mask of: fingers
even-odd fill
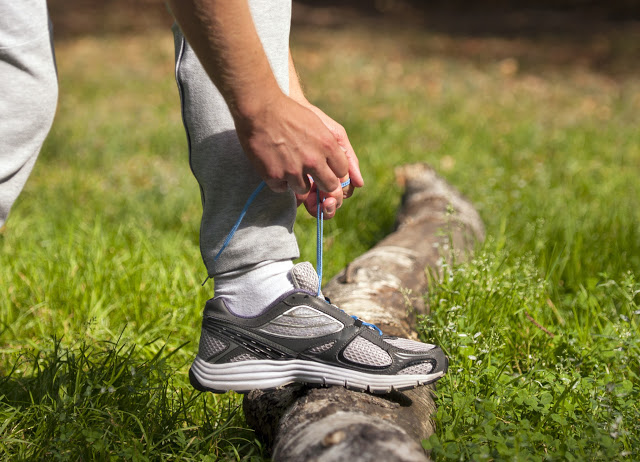
[[[304,174],[302,177],[294,175],[288,176],[288,181],[286,182],[295,194],[304,195],[310,191],[311,184],[308,175]]]
[[[321,203],[321,210],[323,214],[323,219],[328,220],[334,217],[338,208],[336,204],[335,198],[329,196],[325,201]],[[303,201],[305,208],[309,214],[313,217],[317,217],[318,211],[317,204],[315,198],[315,194],[313,194],[312,197],[307,197],[307,199]]]
[[[348,161],[349,175],[351,182],[350,186],[353,188],[360,188],[364,186],[364,180],[360,171],[359,165],[359,161],[355,153],[352,148],[347,150],[346,155]]]
[[[338,209],[342,207],[343,201],[343,192],[340,186],[330,193],[319,191],[320,197],[321,209],[323,213],[323,218],[328,220],[334,217]],[[316,194],[312,194],[315,208],[313,216],[317,216],[317,209]]]
[[[327,197],[323,203],[322,204],[322,208],[324,216],[324,219],[330,219],[334,217],[337,209],[338,207],[336,203],[336,201],[334,197]]]
[[[359,161],[351,144],[346,131],[343,126],[336,122],[317,107],[311,105],[310,109],[315,113],[334,136],[338,144],[345,154],[347,158],[348,164],[349,175],[351,179],[351,191],[352,193],[354,188],[364,187],[364,181],[359,168]]]
[[[320,194],[320,209],[323,214],[323,218],[328,220],[334,217],[338,208],[340,208],[342,204],[342,189],[339,187],[331,193],[326,193],[318,190],[316,185],[313,184],[309,193],[305,195],[296,195],[298,205],[303,204],[310,215],[314,217],[318,217],[318,194]]]
[[[349,177],[351,181],[350,185],[350,194],[345,197],[350,197],[356,187],[364,187],[364,181],[359,168],[359,161],[344,129],[342,126],[340,126],[342,135],[337,137],[339,145],[343,149],[348,162]]]
[[[301,204],[305,203],[310,193],[310,191],[307,191],[307,192],[303,194],[299,194],[297,193],[295,194],[296,200],[296,205],[298,208]]]
[[[280,193],[286,192],[288,189],[288,183],[285,181],[274,179],[268,179],[264,181],[267,185],[273,192]]]
[[[344,196],[343,190],[341,186],[340,186],[330,193],[322,193],[324,194],[324,198],[325,204],[331,198],[335,200],[335,204],[334,204],[336,209],[342,207]],[[335,213],[335,210],[332,211]],[[321,194],[321,198],[322,200],[322,196]]]
[[[343,187],[342,188],[343,198],[346,199],[352,196],[353,193],[355,189],[355,187],[351,181],[350,182],[350,178],[347,174],[347,176],[340,179],[342,185],[343,184],[349,180],[349,184]]]
[[[349,168],[349,164],[345,154],[334,139],[331,145],[331,151],[326,157],[326,163],[322,162],[314,167],[310,172],[319,189],[326,192],[334,191],[335,189],[340,187],[339,178],[343,177],[348,174]]]

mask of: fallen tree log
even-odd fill
[[[414,329],[415,315],[427,313],[422,296],[427,289],[426,268],[437,271],[443,258],[460,260],[471,251],[476,242],[484,238],[483,224],[473,206],[424,163],[399,167],[397,177],[405,189],[395,231],[370,250],[352,262],[323,288],[323,293],[344,310],[380,327],[386,334],[417,339]],[[428,461],[420,442],[435,432],[430,416],[435,410],[431,386],[381,395],[373,395],[340,387],[316,388],[295,384],[272,391],[253,391],[245,396],[243,405],[247,423],[268,443],[274,461]]]

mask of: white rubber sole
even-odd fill
[[[422,375],[392,375],[370,374],[305,360],[289,360],[285,361],[265,360],[251,360],[233,363],[217,364],[209,364],[197,356],[191,367],[190,374],[194,387],[203,391],[224,392],[231,390],[238,392],[246,392],[256,389],[271,389],[295,382],[324,385],[324,386],[335,385],[358,389],[375,393],[386,393],[394,390],[404,390],[431,383],[442,377],[445,372]]]

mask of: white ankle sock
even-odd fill
[[[246,317],[259,316],[270,304],[287,291],[294,289],[289,273],[293,265],[291,260],[284,261],[266,261],[256,265],[217,275],[214,278],[216,297],[224,297],[227,302],[227,307],[236,315]]]

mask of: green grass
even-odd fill
[[[640,133],[637,129],[640,81],[634,74],[616,78],[577,67],[534,67],[523,56],[492,55],[492,40],[477,39],[481,60],[458,55],[445,47],[464,47],[464,39],[447,39],[420,31],[369,31],[357,29],[325,31],[302,30],[295,36],[293,53],[311,99],[344,124],[358,153],[366,183],[325,228],[325,274],[328,278],[391,231],[401,192],[394,179],[393,167],[406,162],[427,161],[474,202],[486,224],[489,237],[470,261],[444,267],[425,297],[434,315],[420,322],[420,333],[445,347],[451,359],[450,373],[438,385],[437,435],[425,443],[439,459],[484,460],[637,460],[640,435],[640,327]],[[186,372],[197,347],[201,308],[214,289],[212,283],[200,286],[206,275],[198,253],[199,193],[189,170],[172,69],[172,44],[168,33],[162,36],[85,39],[62,43],[57,49],[61,88],[58,116],[38,163],[0,239],[0,458],[15,460],[53,459],[216,460],[264,459],[263,448],[243,422],[238,395],[204,396],[189,388]],[[315,222],[300,212],[296,230],[304,260],[315,260]]]
[[[640,285],[632,273],[621,275],[619,280],[610,279],[604,274],[590,280],[570,294],[557,298],[552,295],[553,280],[545,280],[532,255],[514,259],[504,250],[496,251],[496,241],[491,241],[469,263],[444,268],[443,276],[428,299],[435,308],[433,318],[423,319],[422,328],[445,349],[452,360],[450,372],[439,385],[437,420],[439,432],[424,444],[444,459],[479,460],[637,460],[640,422],[638,375],[640,370],[639,299]]]

